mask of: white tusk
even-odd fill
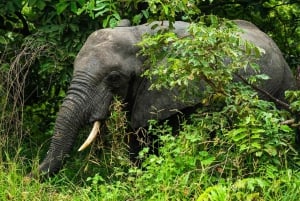
[[[95,121],[91,132],[88,137],[78,150],[79,151],[81,151],[88,147],[91,143],[92,142],[94,141],[97,135],[97,133],[100,133],[100,123],[99,121]]]

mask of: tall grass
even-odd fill
[[[24,105],[26,100],[25,93],[25,88],[28,81],[27,77],[31,69],[31,67],[44,49],[45,49],[45,46],[36,46],[36,44],[31,41],[27,41],[27,42],[23,44],[19,51],[9,50],[3,54],[0,63],[0,96],[1,94],[0,102],[1,106],[0,115],[0,133],[2,145],[6,144],[9,149],[14,147],[18,148],[23,142],[24,136],[28,134],[23,128],[24,118]],[[10,64],[3,62],[11,60]],[[11,56],[13,59],[6,58]]]
[[[12,159],[11,161],[1,162],[0,167],[0,200],[37,200],[35,201],[46,200],[89,200],[88,194],[88,190],[76,186],[71,183],[69,183],[67,177],[62,177],[59,179],[55,179],[47,181],[43,183],[36,180],[31,180],[23,175],[27,174],[26,173],[23,165],[21,159]]]
[[[38,160],[36,155],[39,148],[33,150],[29,150],[32,146],[29,139],[30,131],[24,129],[24,109],[26,100],[25,93],[26,84],[30,81],[27,78],[32,66],[41,53],[45,50],[46,46],[38,46],[31,41],[23,44],[19,52],[10,50],[5,51],[1,56],[0,61],[0,143],[0,200],[88,200],[87,192],[84,188],[80,189],[71,182],[67,176],[61,175],[59,179],[51,179],[42,183],[37,180],[31,179],[26,176],[32,167],[37,167]],[[10,64],[4,62],[9,60],[9,57],[12,57]],[[28,153],[35,153],[29,157]],[[27,157],[23,154],[27,152]]]

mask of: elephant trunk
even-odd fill
[[[58,114],[56,121],[54,130],[54,134],[52,138],[49,150],[45,158],[41,164],[40,164],[38,169],[40,173],[46,173],[50,175],[55,173],[59,171],[63,164],[64,159],[67,157],[71,150],[76,138],[78,132],[84,121],[84,115],[77,112],[80,111],[76,109],[75,102],[70,98],[65,100]]]
[[[106,85],[92,85],[86,84],[91,82],[96,83],[93,77],[87,74],[88,73],[77,72],[77,76],[73,78],[71,85],[68,91],[68,94],[63,103],[57,116],[54,129],[54,134],[52,138],[49,150],[45,158],[38,168],[39,173],[50,175],[54,174],[60,170],[66,157],[70,153],[80,128],[84,126],[85,124],[93,122],[94,126],[97,125],[94,129],[94,133],[100,129],[99,120],[105,119],[108,114],[108,109],[112,99],[112,93],[104,87]],[[84,149],[89,144],[86,143],[80,150]]]
[[[68,155],[72,148],[80,128],[87,123],[88,123],[92,108],[92,104],[89,104],[92,97],[95,93],[95,90],[92,90],[85,87],[88,80],[82,76],[78,76],[73,79],[67,95],[60,109],[56,119],[54,130],[54,134],[52,138],[49,150],[44,160],[39,166],[38,171],[41,173],[46,173],[50,175],[54,174],[60,170],[63,164],[64,160]]]

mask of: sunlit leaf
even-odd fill
[[[70,4],[66,1],[62,1],[60,2],[55,5],[56,9],[56,11],[58,15],[65,11],[66,9],[69,5]]]

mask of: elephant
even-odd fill
[[[73,77],[65,97],[57,115],[54,128],[54,132],[49,149],[44,159],[38,166],[38,172],[51,175],[57,173],[62,167],[66,158],[73,148],[76,137],[83,126],[90,124],[94,124],[91,134],[80,150],[84,149],[94,138],[100,127],[100,123],[106,120],[109,115],[109,107],[114,97],[119,96],[127,105],[129,125],[134,131],[147,126],[150,119],[154,119],[162,121],[167,119],[181,111],[198,106],[198,102],[192,105],[177,100],[173,98],[174,91],[166,89],[156,90],[148,90],[151,84],[150,80],[145,77],[141,76],[145,67],[143,66],[146,59],[137,54],[140,49],[136,44],[140,41],[144,33],[154,34],[159,29],[163,27],[168,27],[168,22],[159,22],[134,26],[123,26],[112,28],[107,28],[94,31],[88,38],[79,52],[74,62],[74,66]],[[285,90],[295,89],[295,80],[293,74],[274,41],[252,23],[247,21],[238,20],[233,21],[243,30],[240,37],[253,43],[264,50],[264,53],[258,61],[262,73],[266,74],[271,78],[260,83],[260,87],[267,92],[280,100],[285,101],[284,96]],[[174,22],[174,32],[179,36],[183,36],[187,35],[187,28],[190,23],[179,21]],[[151,28],[153,24],[158,24],[156,28]],[[247,71],[251,74],[253,71]]]

